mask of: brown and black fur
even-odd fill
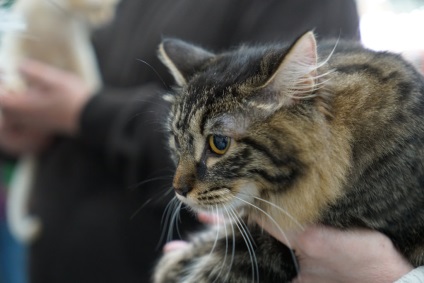
[[[253,224],[258,218],[272,219],[283,231],[312,223],[321,223],[343,229],[360,227],[378,230],[388,236],[403,255],[416,267],[424,264],[424,98],[424,81],[422,76],[399,55],[367,50],[358,44],[350,42],[323,42],[316,46],[314,34],[308,32],[290,45],[243,46],[217,55],[177,40],[166,40],[161,44],[160,56],[174,75],[178,83],[174,96],[167,96],[173,103],[169,121],[170,145],[177,164],[173,185],[179,199],[198,211],[221,212],[239,224],[195,235],[188,248],[166,254],[159,263],[155,275],[155,282],[288,282],[296,276],[296,268],[291,251]],[[215,134],[231,137],[231,145],[225,154],[218,156],[208,147],[208,137]],[[252,241],[251,247],[244,239],[246,235],[236,217],[248,223]],[[257,259],[253,259],[249,249],[254,250]]]

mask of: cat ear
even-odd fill
[[[298,100],[312,97],[316,86],[316,71],[318,67],[317,60],[317,47],[314,34],[310,31],[301,36],[288,50],[277,69],[272,74],[265,84],[261,86],[261,97],[257,97],[256,106],[267,110],[273,112],[284,106],[288,106],[297,102]]]
[[[208,60],[214,57],[215,55],[201,48],[183,41],[175,39],[166,39],[160,44],[159,49],[159,57],[163,63],[167,66],[171,73],[174,77],[178,85],[182,86],[186,84],[189,78]]]

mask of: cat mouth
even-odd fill
[[[247,204],[253,200],[248,196],[251,196],[252,190],[248,189],[245,187],[237,189],[226,186],[220,186],[207,189],[200,191],[194,190],[185,196],[177,196],[180,200],[195,210],[198,211],[208,212],[218,210],[225,210],[229,208],[235,210],[243,209]]]
[[[194,209],[204,211],[208,211],[212,208],[227,206],[233,201],[234,195],[231,189],[225,186],[220,187],[215,187],[208,189],[200,191],[194,189],[189,193],[187,195],[183,196],[177,194],[177,196],[180,200]]]

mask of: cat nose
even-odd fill
[[[184,197],[187,197],[187,195],[191,190],[191,188],[187,186],[183,186],[185,187],[179,188],[174,187],[174,191],[178,194]]]

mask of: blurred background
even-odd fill
[[[424,26],[424,0],[357,0],[359,14],[360,16],[360,31],[363,44],[370,49],[379,50],[387,50],[402,54],[406,58],[412,62],[422,72],[424,72],[424,38],[422,30]],[[25,253],[24,248],[15,241],[11,236],[7,228],[4,212],[5,204],[5,199],[7,195],[7,184],[9,168],[10,164],[3,161],[0,165],[0,171],[2,175],[0,185],[0,283],[25,283]],[[13,0],[0,0],[0,6],[5,9],[12,4]]]
[[[25,247],[16,240],[11,234],[7,225],[5,210],[8,184],[11,178],[11,174],[14,166],[14,162],[0,153],[0,283],[27,283],[26,272],[26,252]],[[13,25],[13,19],[9,18],[7,14],[2,11],[8,10],[13,3],[14,0],[0,0],[0,21],[2,20]],[[0,28],[0,41],[1,39],[2,31]]]
[[[424,24],[424,0],[357,0],[359,15],[360,13],[360,29],[362,41],[365,46],[371,49],[378,50],[387,50],[402,54],[406,58],[413,62],[422,73],[424,70],[424,37],[422,36]]]

